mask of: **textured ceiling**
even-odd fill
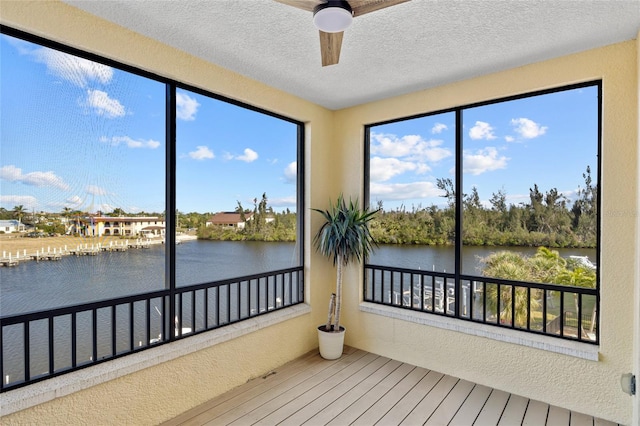
[[[640,25],[640,0],[490,0],[414,0],[358,17],[345,33],[339,65],[321,67],[318,31],[313,26],[311,13],[270,0],[135,0],[64,0],[69,4],[228,69],[331,109],[338,109],[515,67],[563,55],[636,38]]]

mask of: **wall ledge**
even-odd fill
[[[269,314],[256,317],[166,344],[79,370],[71,373],[49,379],[0,394],[0,412],[2,416],[8,415],[74,393],[177,358],[223,343],[297,317],[310,313],[312,308],[307,304],[298,304]]]
[[[367,302],[362,302],[359,307],[360,311],[405,321],[453,331],[486,338],[498,341],[520,345],[592,361],[599,361],[599,346],[585,343],[529,333],[451,318],[442,316],[396,308]]]

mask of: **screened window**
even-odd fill
[[[4,27],[0,36],[1,129],[0,138],[0,268],[2,328],[1,391],[12,389],[55,375],[304,302],[300,219],[303,139],[301,123],[124,65]]]
[[[448,111],[369,126],[367,130],[368,194],[370,205],[382,209],[372,230],[382,247],[369,258],[365,300],[589,342],[597,342],[598,255],[599,251],[598,192],[600,129],[600,82],[595,82],[457,108]]]
[[[2,258],[10,256],[18,262],[14,268],[0,268],[3,315],[47,309],[163,289],[165,261],[161,244],[148,251],[130,250],[115,253],[115,248],[124,250],[150,232],[149,221],[165,217],[165,84],[106,65],[3,34],[1,38],[1,95],[0,172],[2,219],[18,220],[25,225],[26,231],[0,234]]]

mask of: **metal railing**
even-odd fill
[[[594,344],[599,343],[598,310],[599,301],[597,289],[515,281],[466,275],[459,275],[457,280],[455,274],[442,272],[417,270],[366,264],[365,268],[364,301],[469,321]]]
[[[0,393],[103,362],[124,356],[291,306],[304,302],[303,266],[274,271],[169,290],[164,290],[36,312],[0,317],[0,368],[1,376]],[[173,319],[168,315],[172,311],[176,312]]]

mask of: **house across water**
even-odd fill
[[[84,236],[142,236],[150,238],[163,237],[165,232],[165,219],[156,216],[146,217],[116,217],[94,216],[87,216],[74,221],[70,225],[70,231]]]

